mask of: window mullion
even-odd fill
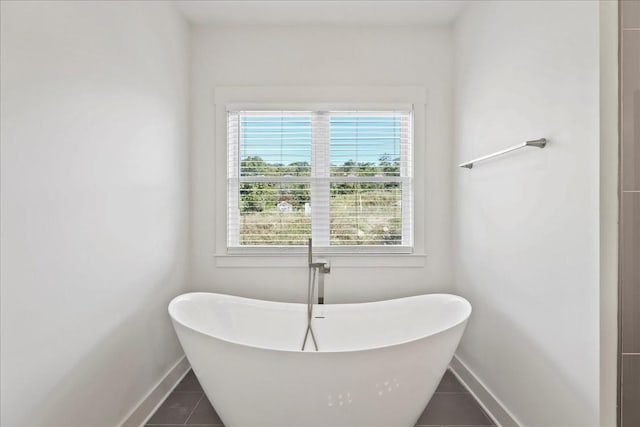
[[[330,113],[318,111],[313,113],[312,120],[312,163],[311,208],[312,237],[315,246],[329,246],[330,222],[330,186],[329,181],[330,171]]]

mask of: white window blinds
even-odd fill
[[[228,248],[290,246],[303,246],[313,236],[315,246],[349,250],[354,247],[380,250],[412,248],[412,122],[411,111],[230,111],[228,115]]]

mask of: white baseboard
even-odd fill
[[[522,427],[522,424],[515,418],[498,398],[486,387],[457,355],[454,356],[449,366],[455,375],[476,399],[488,414],[499,427]]]
[[[163,377],[135,407],[130,414],[126,416],[120,427],[142,427],[187,373],[190,368],[190,365],[185,356],[182,356],[167,372]]]

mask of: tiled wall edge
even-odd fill
[[[503,404],[484,384],[456,354],[450,364],[450,368],[454,374],[476,399],[487,413],[491,417],[498,427],[524,427]]]
[[[142,427],[188,372],[190,368],[190,365],[184,354],[167,372],[159,382],[146,394],[118,426],[122,427]]]

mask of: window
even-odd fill
[[[227,114],[227,149],[228,157],[227,180],[227,247],[231,250],[239,248],[264,248],[305,246],[309,237],[313,237],[314,246],[339,251],[366,250],[383,252],[392,251],[409,252],[413,245],[412,206],[412,112],[408,110],[371,111],[309,110],[278,111],[274,110],[229,110]]]

